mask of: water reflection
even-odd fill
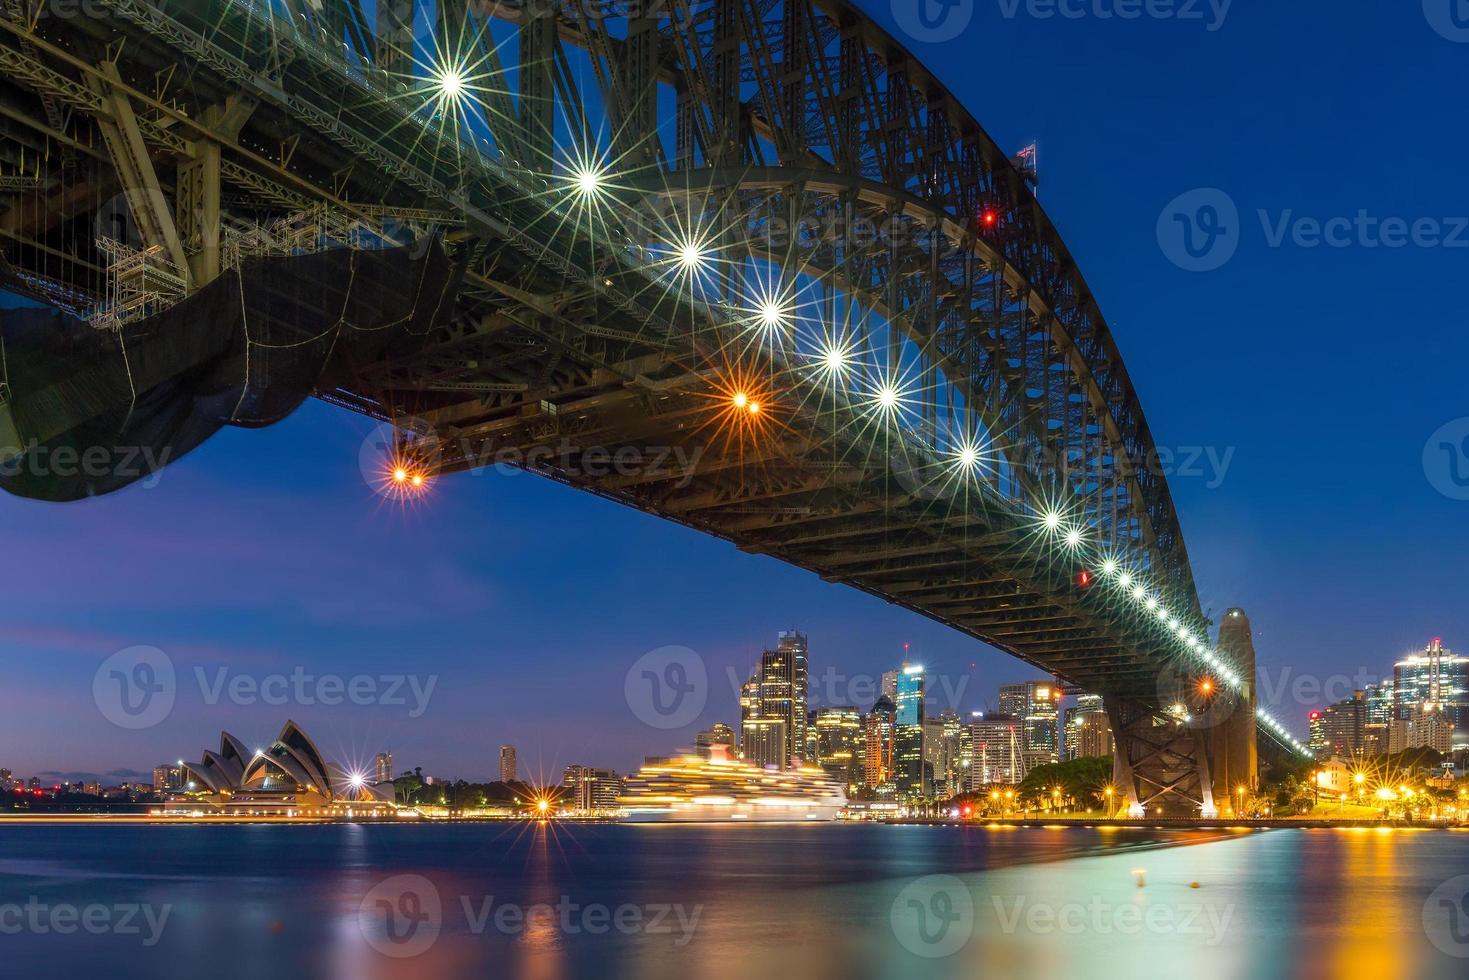
[[[304,976],[346,980],[495,977],[553,980],[580,977],[957,977],[961,976],[1408,977],[1460,976],[1462,964],[1433,948],[1420,924],[1424,901],[1440,883],[1469,866],[1469,835],[1436,832],[1290,831],[1263,833],[1015,828],[479,825],[444,826],[206,827],[14,827],[0,837],[0,909],[33,901],[45,908],[136,905],[167,913],[155,946],[134,935],[29,928],[0,935],[7,971],[80,973],[103,964],[117,978],[256,977]]]

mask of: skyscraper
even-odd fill
[[[817,752],[815,760],[834,778],[846,785],[856,785],[860,783],[865,744],[861,714],[853,707],[828,707],[815,710],[812,728],[815,736]]]
[[[1411,748],[1428,747],[1442,751],[1469,750],[1469,658],[1457,656],[1444,647],[1441,639],[1435,637],[1421,654],[1410,655],[1395,664],[1393,687],[1393,715],[1389,732],[1390,752],[1397,753]]]
[[[896,709],[892,700],[886,696],[880,696],[867,716],[864,725],[865,752],[864,767],[864,785],[874,789],[892,780],[894,776],[894,733]]]
[[[499,754],[500,768],[500,781],[504,783],[517,781],[517,763],[516,750],[513,745],[506,744],[500,746]]]
[[[1110,724],[1105,713],[1102,696],[1088,693],[1078,693],[1075,704],[1066,709],[1063,726],[1065,758],[1069,760],[1081,758],[1106,756],[1112,753]]]
[[[971,724],[970,789],[976,789],[988,785],[1019,783],[1023,776],[1023,729],[1019,720],[1007,715],[995,714],[976,718]]]
[[[746,763],[761,768],[771,767],[782,770],[787,768],[788,750],[788,727],[784,718],[747,718],[742,725],[742,747],[743,759]]]
[[[1320,731],[1322,744],[1317,757],[1323,759],[1338,756],[1350,757],[1362,752],[1367,712],[1366,691],[1356,691],[1354,696],[1329,706],[1320,713]]]
[[[932,769],[925,765],[923,744],[924,696],[925,679],[923,666],[904,662],[895,681],[897,692],[894,737],[894,763],[896,788],[900,797],[911,799],[927,796],[931,790]]]
[[[896,724],[901,725],[921,725],[924,717],[925,680],[923,667],[905,662],[897,675],[895,682],[896,694],[894,698],[896,709]]]
[[[1362,754],[1371,757],[1385,754],[1389,751],[1390,735],[1393,707],[1393,682],[1389,679],[1380,684],[1368,685],[1365,690],[1365,715],[1362,745]]]
[[[795,630],[779,632],[776,648],[763,652],[759,674],[759,705],[757,718],[782,720],[785,724],[786,747],[781,766],[785,768],[806,754],[806,740],[808,684],[808,650],[806,637]]]
[[[1063,694],[1060,685],[1050,679],[1002,686],[999,695],[1000,713],[1020,720],[1023,725],[1022,749],[1026,753],[1030,768],[1036,765],[1060,761],[1060,747],[1057,704]]]

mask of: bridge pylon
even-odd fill
[[[1218,817],[1214,800],[1214,785],[1210,773],[1209,732],[1191,726],[1182,719],[1161,716],[1153,709],[1131,700],[1104,696],[1104,704],[1114,739],[1114,783],[1127,805],[1128,816],[1134,818],[1180,811],[1187,816]]]

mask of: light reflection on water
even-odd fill
[[[324,977],[333,980],[506,977],[545,980],[584,977],[1179,977],[1458,977],[1469,960],[1452,958],[1430,944],[1423,924],[1424,902],[1442,881],[1469,870],[1469,833],[1355,831],[1202,832],[1196,831],[847,826],[479,826],[7,827],[0,831],[0,952],[9,973],[77,975],[100,966],[117,979]],[[3,908],[32,898],[45,908],[142,903],[169,914],[154,948],[135,935],[8,930]],[[438,911],[430,934],[424,885]]]

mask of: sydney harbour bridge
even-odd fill
[[[1235,787],[1256,782],[1256,753],[1302,750],[1257,704],[1248,621],[1232,610],[1213,642],[1147,422],[1114,340],[1076,263],[1037,201],[1034,152],[1005,153],[922,63],[848,0],[51,0],[0,0],[0,248],[4,291],[31,301],[5,313],[0,341],[0,487],[26,497],[71,502],[128,485],[139,446],[175,459],[225,425],[267,426],[313,396],[390,424],[394,445],[381,475],[384,491],[413,497],[435,480],[511,453],[528,469],[788,562],[916,611],[1104,697],[1116,740],[1116,779],[1133,812],[1213,815]],[[30,465],[42,457],[96,466]]]

